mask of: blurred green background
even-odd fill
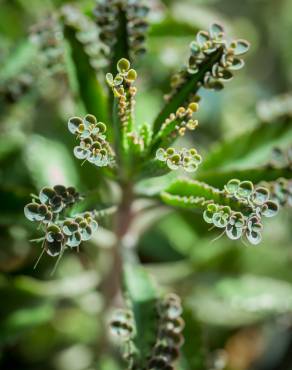
[[[96,170],[89,165],[81,166],[71,153],[73,140],[67,132],[67,120],[69,116],[80,113],[74,105],[62,79],[55,79],[38,70],[38,61],[33,59],[27,44],[29,28],[47,14],[65,3],[61,0],[0,0],[0,92],[8,81],[12,84],[15,73],[32,67],[41,77],[37,88],[31,89],[16,102],[0,101],[0,318],[0,368],[4,370],[94,370],[116,370],[123,368],[116,343],[104,339],[107,334],[107,321],[112,312],[104,307],[104,299],[99,288],[103,276],[111,268],[110,251],[115,236],[109,231],[110,220],[105,219],[96,237],[82,247],[80,253],[66,253],[55,275],[50,275],[54,261],[46,255],[35,271],[33,266],[41,247],[28,241],[39,236],[23,217],[23,207],[30,199],[30,193],[37,192],[41,186],[59,183],[74,185],[81,191],[92,191],[102,182]],[[161,214],[151,214],[152,224],[141,236],[139,243],[139,254],[146,267],[166,289],[173,289],[183,296],[187,321],[185,355],[193,359],[192,366],[188,367],[182,362],[178,367],[182,369],[277,370],[292,370],[292,283],[291,212],[283,209],[279,216],[265,227],[264,242],[258,247],[247,247],[239,242],[233,243],[224,238],[210,244],[214,234],[208,232],[199,217],[183,213],[165,213],[158,223]],[[136,64],[139,75],[137,106],[137,122],[150,122],[159,110],[163,96],[168,90],[170,76],[184,62],[188,52],[188,45],[198,29],[206,29],[212,21],[221,21],[232,36],[244,38],[251,42],[251,50],[246,59],[246,66],[221,93],[204,91],[199,116],[200,126],[193,138],[203,156],[215,141],[235,135],[255,126],[264,113],[259,103],[280,94],[289,94],[292,80],[292,0],[179,0],[167,1],[151,0],[150,28],[148,42],[148,54]],[[90,14],[94,1],[74,1]]]

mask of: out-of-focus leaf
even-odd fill
[[[130,305],[133,311],[136,330],[136,333],[133,341],[135,346],[138,351],[138,355],[142,363],[144,363],[151,350],[151,346],[155,338],[157,326],[156,312],[155,310],[157,297],[157,293],[153,282],[143,267],[128,263],[124,266],[124,287],[126,296],[129,300]]]
[[[107,123],[107,102],[105,92],[102,85],[99,81],[95,70],[90,63],[89,56],[85,53],[83,44],[76,38],[76,30],[72,27],[65,25],[65,36],[71,48],[71,53],[75,66],[76,75],[79,87],[79,93],[82,99],[87,112],[96,116],[100,120]]]
[[[190,24],[180,21],[176,20],[169,16],[158,23],[154,23],[150,26],[149,33],[149,37],[161,38],[162,37],[169,37],[173,36],[176,37],[183,36],[183,37],[187,36],[191,36],[193,37],[199,30],[199,28]]]
[[[188,278],[193,274],[193,269],[191,264],[186,260],[182,260],[184,261],[172,262],[163,263],[147,264],[146,267],[147,271],[154,275],[157,280],[161,284],[170,284],[178,282]]]
[[[221,168],[227,169],[234,168],[249,168],[256,165],[266,163],[271,154],[272,149],[276,146],[284,146],[292,142],[292,121],[283,120],[285,121],[269,123],[263,123],[252,130],[245,132],[222,143],[218,143],[207,155],[203,156],[203,161],[198,171],[198,176],[205,171]]]
[[[5,80],[15,76],[24,68],[31,65],[36,54],[36,48],[31,42],[27,41],[23,41],[15,50],[8,59],[3,66],[0,71],[0,80],[5,79]]]
[[[288,168],[282,168],[284,169],[276,168],[270,168],[268,166],[264,167],[250,168],[244,169],[224,170],[220,171],[212,170],[201,173],[197,176],[198,180],[208,183],[208,184],[219,188],[223,188],[223,187],[230,179],[235,178],[243,181],[247,179],[252,182],[256,184],[262,181],[272,181],[276,180],[281,177],[289,179],[292,177],[292,170]]]
[[[26,164],[31,174],[32,178],[35,183],[37,188],[40,188],[44,186],[52,186],[58,184],[62,184],[68,186],[76,186],[79,181],[75,166],[74,165],[72,157],[67,150],[65,146],[60,143],[53,141],[37,135],[33,135],[28,142],[25,154]]]
[[[6,158],[9,154],[16,151],[20,149],[25,142],[25,138],[24,135],[18,134],[8,134],[6,135],[1,137],[0,140],[0,161],[1,161]]]
[[[169,183],[177,177],[177,173],[174,172],[176,171],[172,171],[172,172],[160,177],[145,179],[136,184],[135,189],[135,190],[137,194],[150,197],[158,194],[166,188]]]
[[[181,362],[184,370],[207,370],[207,367],[205,355],[206,349],[205,351],[203,340],[203,335],[202,324],[195,319],[194,314],[188,307],[184,307],[183,316],[185,323],[184,334],[185,342],[182,348],[182,358]]]
[[[88,271],[78,275],[57,280],[49,281],[42,281],[26,276],[21,276],[16,278],[14,282],[15,286],[23,291],[40,297],[57,298],[61,297],[72,298],[78,296],[87,292],[89,292],[97,286],[99,282],[99,278],[98,274],[94,271]]]
[[[0,325],[0,342],[5,342],[5,341],[20,335],[25,334],[26,331],[34,327],[42,324],[47,322],[53,318],[54,312],[54,308],[49,304],[43,304],[32,307],[20,308],[8,315],[4,321]]]
[[[32,189],[23,188],[19,187],[4,187],[0,186],[0,201],[1,207],[0,220],[0,224],[4,225],[8,224],[12,224],[16,222],[20,217],[20,220],[24,221],[23,216],[23,208],[29,199],[28,195]]]
[[[271,317],[292,312],[292,286],[286,282],[269,278],[249,275],[245,275],[238,278],[224,278],[214,283],[210,286],[204,285],[195,289],[192,296],[188,302],[191,308],[193,309],[200,321],[208,324],[232,327],[240,326],[258,322]]]

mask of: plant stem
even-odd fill
[[[112,249],[112,266],[110,271],[108,275],[102,284],[101,288],[104,293],[105,299],[105,307],[108,307],[112,301],[121,289],[121,284],[122,278],[121,278],[123,266],[123,257],[125,254],[122,249],[127,248],[127,234],[133,219],[132,207],[133,195],[133,185],[129,182],[121,184],[122,193],[121,200],[120,204],[117,211],[115,221],[115,231],[117,239],[115,246]]]

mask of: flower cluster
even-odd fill
[[[62,30],[58,21],[57,17],[51,15],[45,19],[41,22],[31,27],[30,36],[31,41],[37,45],[41,53],[40,53],[42,60],[43,65],[46,67],[50,74],[54,74],[59,73],[64,71],[64,56],[63,39],[63,35]]]
[[[101,122],[97,122],[95,116],[91,115],[87,115],[82,119],[78,117],[73,117],[69,119],[68,124],[68,128],[71,133],[78,136],[76,137],[80,139],[80,144],[74,148],[74,154],[76,158],[83,160],[88,161],[98,167],[110,166],[111,168],[114,164],[114,154],[107,140],[105,135],[106,131],[106,125]]]
[[[165,162],[169,169],[174,170],[181,168],[188,172],[195,172],[202,161],[202,157],[198,154],[197,150],[193,148],[189,149],[184,148],[179,151],[173,148],[163,149],[164,148],[159,148],[156,153],[156,159],[160,161]]]
[[[165,148],[175,141],[176,138],[185,134],[186,130],[195,130],[198,125],[198,121],[193,119],[193,114],[198,111],[199,107],[198,103],[192,101],[187,108],[181,107],[177,109],[176,113],[173,113],[165,120],[160,129],[153,139],[153,148],[161,147]]]
[[[219,205],[212,202],[208,204],[203,214],[203,217],[206,222],[224,230],[229,238],[235,241],[245,235],[249,242],[255,245],[259,244],[262,238],[261,233],[263,226],[261,220],[262,216],[267,217],[272,217],[276,215],[278,211],[278,205],[274,201],[270,200],[270,193],[268,189],[264,187],[254,187],[250,181],[241,181],[234,179],[226,183],[223,195],[228,198],[231,206],[232,207]]]
[[[233,76],[232,71],[241,69],[244,65],[244,61],[240,57],[248,51],[249,45],[247,41],[239,39],[230,42],[226,41],[223,27],[219,24],[215,23],[210,26],[209,31],[200,31],[197,33],[196,40],[190,44],[190,48],[191,54],[188,61],[188,65],[182,70],[173,76],[171,83],[173,90],[167,98],[169,100],[192,76],[201,74],[200,79],[200,84],[206,88],[219,90],[223,88],[223,82],[231,80]]]
[[[83,49],[89,58],[90,64],[97,72],[100,68],[104,66],[105,62],[101,56],[102,49],[100,45],[99,39],[99,35],[97,27],[95,23],[91,19],[91,18],[85,15],[75,6],[69,5],[64,5],[61,10],[63,20],[66,26],[68,26],[74,29],[76,33],[76,39],[83,45]]]
[[[139,0],[98,0],[94,13],[98,25],[101,29],[100,35],[100,39],[107,47],[106,53],[111,54],[113,46],[118,42],[119,32],[118,34],[119,27],[125,27],[127,42],[129,46],[131,59],[134,55],[139,55],[145,52],[145,34],[148,28],[148,24],[145,19],[148,13],[149,9],[146,5],[146,2],[142,2]],[[120,25],[121,19],[125,19],[126,25]]]
[[[118,112],[123,128],[131,132],[131,125],[129,121],[133,120],[133,115],[135,103],[135,96],[137,92],[136,87],[132,86],[138,76],[135,70],[130,68],[131,67],[130,63],[127,59],[123,58],[117,62],[117,68],[118,72],[115,77],[110,73],[106,73],[106,80],[108,84],[114,93],[114,97],[118,99]]]
[[[54,221],[61,212],[66,208],[72,206],[75,202],[79,201],[81,197],[74,187],[66,187],[62,185],[57,185],[52,188],[48,187],[42,188],[40,192],[38,197],[32,202],[26,205],[24,209],[24,213],[27,218],[31,221],[35,221],[47,224]]]
[[[147,369],[159,369],[170,370],[174,369],[172,364],[179,357],[179,349],[183,343],[182,331],[184,327],[184,322],[181,317],[182,313],[182,308],[180,298],[174,294],[168,294],[165,298],[159,301],[157,306],[158,316],[158,329],[156,342],[152,350],[151,356],[149,360]]]

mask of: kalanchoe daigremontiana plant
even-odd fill
[[[270,163],[266,164],[267,148],[272,150],[274,137],[279,138],[287,132],[291,123],[286,117],[278,122],[276,129],[272,122],[262,122],[252,130],[218,144],[206,152],[178,142],[185,135],[193,135],[198,126],[197,114],[202,89],[221,90],[226,82],[231,80],[235,72],[244,66],[243,56],[249,49],[249,43],[242,39],[228,40],[221,24],[213,23],[207,31],[199,31],[190,46],[190,54],[186,63],[171,79],[171,88],[159,113],[153,123],[137,122],[135,114],[138,75],[134,67],[137,57],[145,51],[148,5],[138,0],[99,0],[92,18],[74,7],[66,6],[48,21],[32,30],[39,51],[43,56],[43,67],[51,70],[51,77],[57,77],[51,64],[58,64],[71,81],[73,76],[77,115],[68,119],[68,130],[77,138],[73,150],[74,156],[100,178],[96,190],[100,196],[100,204],[87,202],[88,208],[76,213],[73,206],[82,199],[75,188],[59,185],[43,188],[24,209],[25,215],[30,221],[38,223],[42,232],[43,250],[51,256],[62,256],[65,249],[77,249],[99,232],[96,219],[105,214],[114,214],[115,244],[113,248],[113,271],[102,284],[107,290],[107,305],[117,296],[122,286],[127,308],[118,312],[111,325],[112,329],[122,340],[128,369],[174,369],[183,340],[182,306],[179,298],[172,293],[163,298],[137,257],[137,246],[143,227],[138,227],[140,215],[154,209],[165,209],[165,205],[189,213],[194,219],[192,227],[196,228],[195,214],[199,213],[204,221],[232,241],[240,239],[257,246],[262,240],[264,218],[275,216],[281,206],[291,206],[291,150],[276,149]],[[247,170],[229,164],[247,157],[250,152],[258,149],[264,152],[259,162]],[[118,188],[120,196],[112,196],[114,206],[103,210],[104,183],[108,192]],[[181,172],[185,177],[176,178]]]

